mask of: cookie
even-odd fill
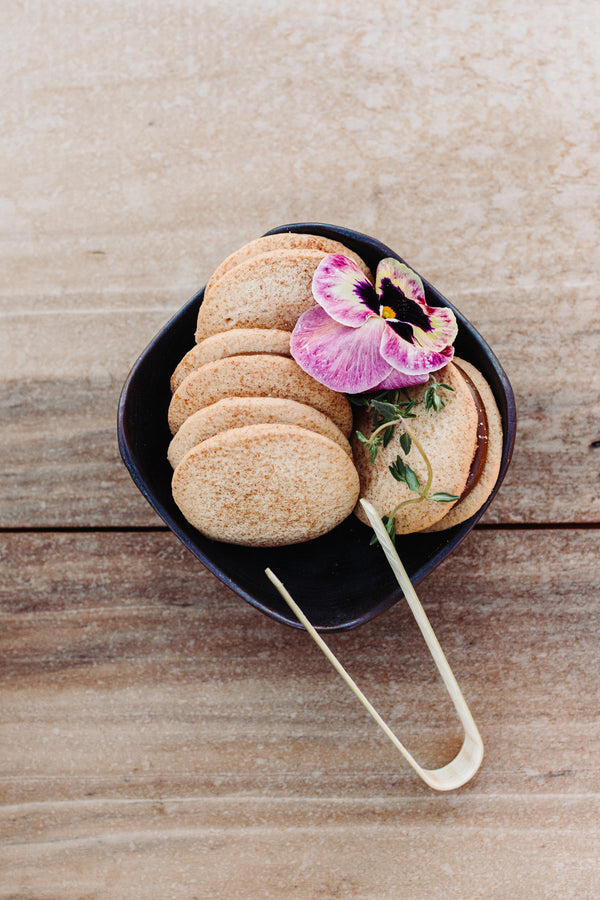
[[[340,446],[322,435],[294,425],[258,424],[231,429],[207,439],[188,451],[174,471],[172,483],[173,497],[186,519],[205,536],[219,541],[256,547],[274,547],[311,540],[334,528],[350,514],[358,499],[359,479],[352,461]]]
[[[341,253],[354,260],[357,264],[366,274],[370,274],[369,268],[359,256],[341,243],[335,240],[317,235],[292,232],[283,232],[260,237],[246,244],[227,257],[217,268],[212,275],[206,287],[206,292],[210,293],[216,282],[229,270],[250,258],[264,253],[282,249],[310,249],[322,251],[323,255]]]
[[[229,356],[250,353],[273,353],[286,356],[290,356],[289,342],[291,333],[278,329],[236,329],[215,334],[196,345],[183,357],[172,375],[170,384],[172,393],[180,385],[184,378],[194,370],[207,363]]]
[[[352,423],[352,410],[346,397],[322,385],[301,369],[293,359],[281,356],[264,354],[227,357],[200,367],[185,378],[172,396],[168,413],[168,420],[171,433],[175,434],[186,419],[198,410],[227,397],[271,397],[295,400],[313,407],[331,419],[347,438],[350,434]]]
[[[410,397],[420,402],[413,410],[417,417],[406,420],[406,429],[415,437],[408,454],[403,451],[399,439],[405,427],[396,424],[391,439],[386,447],[380,446],[375,461],[371,464],[369,452],[354,432],[352,440],[353,453],[361,484],[361,496],[368,500],[382,516],[394,513],[396,533],[403,534],[424,530],[445,516],[453,504],[426,499],[414,502],[419,496],[403,482],[397,481],[389,471],[398,456],[417,474],[421,488],[425,487],[428,480],[428,468],[417,447],[417,441],[423,448],[432,467],[432,479],[427,494],[444,493],[459,497],[465,488],[476,448],[478,419],[477,410],[470,389],[458,368],[450,363],[434,375],[437,381],[449,384],[453,390],[439,389],[446,405],[439,411],[426,411],[423,400],[427,384],[409,389]],[[362,408],[356,417],[355,428],[368,438],[372,431],[372,410]],[[356,511],[358,518],[369,524],[360,504]]]
[[[231,429],[253,424],[293,424],[323,435],[338,444],[351,457],[351,448],[349,442],[332,420],[311,406],[292,400],[267,397],[231,397],[216,402],[193,413],[181,426],[171,441],[168,450],[168,458],[174,469],[187,452],[199,443],[218,433]]]
[[[312,282],[315,270],[326,254],[322,251],[311,249],[283,249],[257,255],[235,266],[216,281],[211,289],[206,291],[198,312],[196,338],[197,343],[216,333],[238,328],[274,328],[292,331],[300,315],[315,305],[312,290]]]
[[[456,357],[453,362],[460,370],[473,393],[479,416],[478,427],[478,451],[473,462],[468,480],[460,499],[445,516],[429,528],[428,531],[439,531],[464,522],[478,511],[489,496],[497,480],[501,464],[503,440],[503,433],[501,417],[493,394],[487,382],[474,365]]]

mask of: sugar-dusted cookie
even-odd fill
[[[196,339],[198,343],[213,334],[237,328],[275,328],[292,331],[300,315],[316,304],[312,294],[312,282],[315,270],[325,255],[322,251],[311,249],[284,249],[264,253],[250,258],[231,269],[215,282],[210,291],[206,290],[197,318]]]
[[[173,497],[186,519],[205,536],[225,542],[254,546],[280,546],[306,541],[326,533],[345,519],[352,511],[358,499],[359,481],[353,462],[340,446],[322,435],[294,425],[258,424],[236,428],[214,435],[188,451],[174,471],[172,483]]]
[[[310,406],[293,400],[268,397],[229,397],[216,402],[193,413],[181,426],[170,442],[168,453],[169,462],[175,468],[187,452],[199,443],[218,433],[231,429],[253,424],[293,424],[321,434],[338,444],[351,457],[351,448],[347,439],[329,417]]]
[[[366,274],[370,274],[369,268],[359,256],[341,243],[335,240],[317,235],[293,232],[283,232],[260,237],[244,245],[229,256],[219,265],[212,275],[207,285],[206,292],[210,293],[216,282],[228,271],[246,260],[263,253],[284,249],[309,249],[322,251],[323,255],[330,254],[344,254],[353,260]]]
[[[431,464],[432,480],[427,494],[440,493],[460,496],[465,487],[476,448],[478,418],[476,406],[467,383],[458,368],[451,363],[434,374],[437,381],[447,383],[453,390],[439,389],[446,404],[440,411],[425,410],[424,396],[427,385],[409,388],[410,397],[421,402],[414,408],[415,418],[406,420],[406,427],[415,438],[407,455],[403,450],[399,439],[404,429],[402,424],[395,426],[393,435],[387,446],[379,448],[375,461],[371,464],[369,451],[354,433],[352,441],[354,457],[361,483],[361,496],[371,502],[380,515],[394,514],[396,533],[405,534],[428,528],[447,514],[452,503],[418,498],[418,494],[405,483],[395,479],[390,470],[398,457],[416,473],[421,487],[426,486],[429,474],[426,464],[417,447],[417,442],[422,446]],[[354,427],[369,439],[372,431],[372,411],[359,410]],[[355,513],[361,520],[369,524],[360,504]]]
[[[437,531],[446,529],[465,521],[477,512],[489,496],[497,480],[501,463],[503,440],[502,420],[494,396],[487,382],[476,367],[464,360],[454,357],[454,363],[461,371],[474,395],[479,417],[477,438],[478,447],[465,488],[460,499],[444,517],[430,527],[427,531]]]
[[[273,353],[286,356],[290,356],[289,344],[291,333],[278,329],[235,329],[215,334],[207,338],[189,350],[178,365],[171,378],[171,391],[174,392],[188,374],[202,365],[229,356],[250,353]]]
[[[346,437],[350,435],[352,424],[352,410],[346,397],[322,385],[301,369],[293,359],[281,356],[264,354],[227,357],[200,367],[187,376],[172,396],[168,413],[169,426],[172,434],[176,433],[185,420],[197,410],[228,397],[244,397],[253,396],[291,399],[312,406],[334,421]]]

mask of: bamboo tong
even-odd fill
[[[456,757],[443,767],[436,769],[424,769],[404,746],[353,680],[279,580],[270,569],[265,570],[268,577],[296,616],[336,670],[408,763],[427,785],[436,791],[449,791],[460,787],[470,780],[480,767],[484,753],[482,739],[457,682],[410,580],[377,512],[368,501],[360,500],[412,612],[456,710],[464,730],[464,738],[462,746]]]

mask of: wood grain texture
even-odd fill
[[[114,418],[119,389],[132,363],[159,327],[202,285],[225,255],[269,228],[290,221],[327,221],[369,232],[395,248],[465,312],[494,348],[514,383],[522,420],[510,478],[486,520],[490,522],[598,522],[598,454],[589,445],[600,438],[598,397],[600,221],[593,167],[597,144],[598,59],[595,51],[600,25],[586,2],[522,11],[506,0],[489,12],[440,0],[405,9],[383,36],[379,21],[389,18],[384,0],[367,11],[353,0],[340,18],[315,0],[303,4],[262,2],[249,11],[234,3],[75,3],[63,0],[51,11],[40,1],[6,6],[7,52],[1,64],[7,86],[0,205],[2,275],[0,370],[3,427],[0,527],[155,524],[157,519],[131,486],[116,453]]]
[[[269,227],[291,221],[332,221],[387,238],[436,284],[444,278],[451,294],[476,282],[487,287],[592,280],[597,286],[598,212],[594,166],[597,143],[598,18],[586,0],[524,8],[503,0],[488,9],[474,2],[442,0],[408,4],[399,13],[384,0],[367,9],[357,0],[346,3],[343,15],[318,0],[255,3],[131,0],[124,3],[62,0],[51,9],[40,0],[7,3],[4,11],[7,46],[1,65],[8,94],[4,149],[13,176],[5,191],[4,206],[13,240],[5,248],[8,283],[18,290],[46,286],[77,290],[89,279],[102,286],[186,287],[208,276],[205,258],[220,258]]]
[[[281,626],[260,615],[219,584],[168,534],[58,534],[6,536],[2,557],[1,812],[4,896],[137,897],[143,872],[145,897],[273,896],[418,896],[424,865],[432,888],[424,896],[510,896],[547,897],[576,889],[591,898],[599,886],[596,853],[600,830],[598,791],[600,749],[596,636],[599,624],[600,533],[596,531],[477,531],[420,587],[421,598],[478,723],[487,749],[483,767],[472,783],[453,795],[434,796],[418,781],[302,632]],[[423,762],[439,765],[457,751],[461,730],[405,605],[400,605],[355,632],[332,635],[327,640],[371,699]]]
[[[0,897],[9,900],[203,900],[272,898],[374,900],[595,898],[600,895],[599,854],[599,468],[600,242],[597,111],[600,100],[600,18],[588,0],[534,4],[445,0],[328,4],[320,0],[121,0],[7,0],[2,5],[0,197],[0,561]],[[304,634],[272,623],[223,588],[165,531],[134,533],[160,524],[127,475],[116,449],[116,411],[121,385],[141,349],[230,252],[276,225],[305,221],[329,222],[372,234],[399,252],[473,322],[503,363],[518,395],[519,430],[510,474],[484,522],[420,587],[420,595],[483,734],[487,754],[479,775],[459,792],[438,797],[419,784]],[[440,765],[457,751],[461,731],[403,604],[355,632],[330,636],[332,646],[375,704],[425,764]]]
[[[134,488],[119,457],[116,436],[116,414],[120,390],[132,363],[177,306],[152,307],[145,295],[133,296],[129,310],[122,299],[98,311],[99,296],[94,294],[75,300],[41,298],[10,312],[11,332],[4,333],[0,358],[0,414],[4,423],[0,451],[0,527],[115,526],[158,524],[158,518]],[[600,448],[591,445],[600,438],[599,408],[600,371],[595,362],[600,346],[600,303],[581,288],[565,294],[555,289],[546,291],[547,316],[544,335],[530,348],[528,339],[538,328],[537,290],[491,293],[480,291],[457,298],[456,303],[487,339],[506,369],[516,394],[519,419],[518,437],[509,476],[484,521],[496,523],[600,522],[600,493],[597,489]],[[576,353],[563,354],[559,389],[556,385],[557,362],[565,346],[582,348]]]

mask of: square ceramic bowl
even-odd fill
[[[263,549],[236,546],[208,539],[193,528],[182,516],[171,495],[172,470],[166,455],[171,436],[166,420],[170,396],[169,379],[178,362],[193,345],[198,310],[204,296],[202,289],[168,322],[145,349],[130,372],[121,395],[118,417],[118,433],[121,455],[135,483],[164,522],[201,563],[242,598],[280,623],[300,625],[263,572],[268,566],[279,577],[313,624],[322,632],[354,628],[387,609],[401,598],[401,592],[379,546],[370,546],[371,530],[352,516],[328,534],[308,542],[287,547]],[[428,304],[452,308],[458,321],[458,334],[455,344],[456,354],[474,364],[483,374],[494,393],[503,421],[504,443],[500,473],[489,499],[471,519],[446,531],[397,537],[397,548],[413,584],[417,584],[455,550],[487,508],[501,484],[509,464],[516,431],[516,411],[512,388],[496,357],[480,335],[451,303],[423,278]],[[402,258],[375,239],[347,229],[318,223],[284,225],[268,233],[287,231],[312,233],[336,239],[358,253],[374,271],[382,257]]]

